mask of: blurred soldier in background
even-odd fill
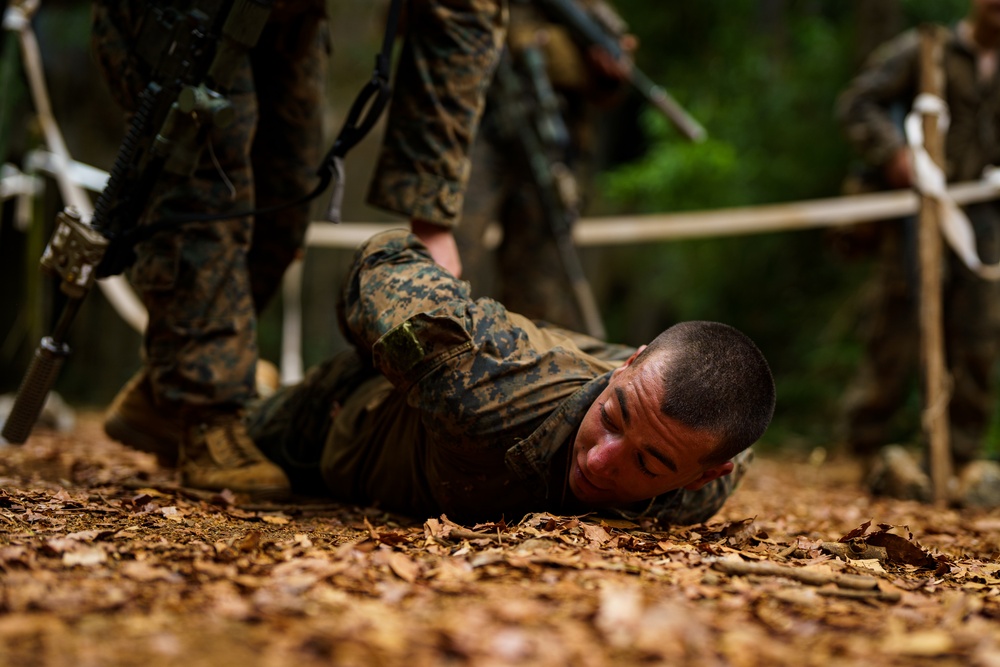
[[[919,330],[916,317],[917,269],[913,221],[882,224],[878,229],[879,264],[869,290],[870,302],[864,337],[866,355],[855,385],[847,396],[847,438],[852,451],[870,463],[869,484],[876,493],[929,500],[931,480],[902,447],[880,448],[892,441],[891,418],[906,400],[919,360]],[[966,505],[1000,505],[1000,466],[979,459],[996,404],[995,376],[1000,338],[1000,285],[978,278],[949,248],[945,267],[944,310],[947,363],[952,382],[949,408],[953,457],[959,477],[955,500]],[[986,166],[1000,162],[1000,77],[997,70],[1000,41],[1000,0],[972,0],[970,15],[952,28],[939,27],[938,36],[944,46],[945,95],[951,122],[945,139],[947,181],[978,180]],[[914,29],[881,46],[841,96],[836,110],[849,142],[874,170],[872,181],[888,189],[913,186],[911,155],[902,132],[902,116],[910,109],[919,87],[919,37]],[[979,254],[984,262],[993,263],[1000,259],[1000,211],[994,201],[964,208],[975,230]]]
[[[462,222],[457,234],[465,274],[477,295],[491,294],[517,313],[603,338],[603,327],[571,241],[571,229],[582,208],[596,136],[595,116],[600,108],[622,98],[629,66],[597,46],[587,47],[538,0],[513,0],[506,49],[488,95],[482,130],[472,152],[473,167]],[[604,0],[572,0],[630,53],[635,44],[624,22]],[[491,222],[498,223],[504,236],[494,255],[483,238]]]
[[[246,403],[255,396],[257,315],[276,291],[285,269],[300,250],[309,219],[308,205],[272,214],[185,225],[156,233],[138,246],[130,277],[151,315],[144,341],[142,368],[113,401],[105,423],[109,435],[134,448],[155,453],[164,463],[180,465],[183,484],[203,489],[227,489],[264,496],[281,496],[290,490],[285,472],[265,459],[248,436],[242,417]],[[453,273],[459,270],[457,247],[450,229],[457,221],[468,171],[467,155],[482,108],[483,98],[503,38],[504,0],[423,1],[410,6],[409,31],[398,69],[385,142],[368,203],[410,217],[412,229]],[[175,214],[239,212],[297,200],[314,187],[322,142],[320,122],[328,47],[325,0],[277,0],[261,38],[239,70],[229,94],[236,110],[237,120],[225,129],[213,128],[199,168],[191,180],[167,176],[155,192],[144,222]],[[94,5],[93,44],[112,90],[125,110],[133,113],[152,66],[141,55],[141,39],[153,13],[197,7],[186,0],[134,3],[117,0],[97,0]]]

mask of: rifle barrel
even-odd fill
[[[642,94],[659,110],[664,114],[685,137],[691,141],[698,142],[704,141],[707,137],[707,130],[683,108],[664,88],[655,83],[639,69],[633,67],[630,74],[630,81],[635,89]]]
[[[610,33],[590,12],[579,5],[576,0],[535,0],[554,20],[567,26],[576,35],[576,39],[588,47],[592,45],[599,47],[611,55],[617,61],[624,62],[626,57],[619,42],[619,37]],[[707,136],[707,131],[662,87],[655,83],[633,64],[629,64],[629,83],[667,117],[684,136],[694,142],[702,142]]]

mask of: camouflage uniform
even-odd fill
[[[309,220],[308,205],[271,215],[194,224],[157,234],[137,247],[138,258],[129,275],[151,314],[144,345],[145,362],[157,398],[174,408],[227,410],[241,406],[254,395],[257,314],[275,292],[286,267],[299,252]],[[209,145],[193,178],[164,177],[147,211],[150,219],[175,213],[236,211],[291,201],[310,191],[317,181],[315,171],[320,159],[323,88],[329,49],[324,0],[278,0],[260,40],[237,72],[230,94],[239,119],[225,130],[213,129]],[[388,133],[370,201],[375,205],[443,224],[454,224],[468,171],[467,151],[482,106],[481,93],[502,39],[503,17],[502,0],[427,0],[412,4],[411,21],[415,27],[406,42],[398,71]],[[133,111],[150,69],[134,55],[134,43],[147,3],[99,0],[94,5],[93,44],[115,96],[126,110]],[[173,7],[195,6],[176,0]]]
[[[608,383],[611,373],[635,350],[552,327],[538,325],[489,298],[471,299],[468,282],[457,280],[435,264],[418,239],[402,230],[379,234],[359,250],[345,287],[340,320],[360,352],[348,352],[313,370],[300,385],[282,390],[252,411],[249,431],[262,451],[285,468],[297,489],[314,492],[323,488],[336,499],[357,503],[375,503],[388,510],[419,516],[446,514],[458,520],[517,519],[526,511],[583,512],[566,484],[575,433],[588,408]],[[719,479],[695,493],[672,492],[630,510],[672,521],[696,522],[707,519],[721,506],[744,470],[749,456],[743,455],[735,475]]]
[[[620,89],[622,83],[601,77],[588,66],[583,55],[566,28],[551,21],[529,0],[512,1],[507,48],[526,95],[511,100],[496,83],[490,90],[479,139],[473,147],[472,160],[474,164],[461,225],[456,233],[463,262],[464,277],[471,282],[477,295],[492,295],[513,310],[534,319],[544,320],[575,330],[583,330],[585,324],[574,301],[572,288],[566,275],[545,210],[536,193],[532,176],[511,137],[505,136],[500,115],[509,112],[510,105],[527,105],[538,114],[541,103],[532,92],[530,77],[522,65],[522,51],[540,44],[546,67],[544,73],[560,99],[558,114],[568,130],[568,145],[547,145],[543,158],[566,167],[577,182],[572,199],[579,197],[593,150],[595,99],[606,98]],[[499,224],[503,231],[503,241],[494,253],[485,248],[482,237],[491,221]],[[582,5],[600,5],[606,15],[613,11],[601,0],[581,0]]]
[[[857,454],[868,454],[892,440],[890,417],[903,403],[918,365],[919,338],[915,304],[916,288],[915,240],[905,224],[885,223],[880,253],[880,265],[870,289],[870,313],[865,334],[866,358],[858,379],[848,397],[848,440]],[[957,464],[977,457],[994,408],[994,369],[1000,341],[1000,285],[978,278],[948,249],[945,270],[944,311],[947,360],[953,383],[950,410],[952,448]],[[908,111],[918,89],[919,36],[912,30],[881,46],[838,100],[838,113],[849,141],[871,166],[880,167],[905,143],[893,106]],[[983,168],[1000,160],[1000,79],[995,75],[987,82],[978,78],[976,52],[953,30],[939,28],[944,47],[945,95],[951,120],[946,139],[946,177],[951,182],[980,179]],[[986,263],[1000,259],[1000,212],[994,202],[969,206],[965,209],[975,230],[979,253]]]

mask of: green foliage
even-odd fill
[[[602,184],[614,206],[639,212],[698,210],[836,196],[852,158],[832,114],[837,95],[854,73],[854,13],[848,3],[795,3],[708,2],[673,5],[670,11],[654,10],[636,0],[617,3],[640,38],[639,64],[655,79],[669,83],[670,90],[707,128],[711,138],[699,146],[685,143],[666,121],[647,110],[641,121],[651,144],[643,159],[610,172]],[[869,267],[865,262],[846,262],[830,251],[823,231],[801,231],[659,244],[641,249],[616,250],[609,254],[610,273],[621,276],[610,288],[608,320],[612,335],[637,343],[678,320],[715,319],[738,326],[756,340],[773,365],[779,392],[778,412],[766,441],[820,446],[833,443],[843,395],[860,359],[858,294]],[[910,2],[901,7],[909,21],[961,17],[956,3]]]
[[[967,14],[970,6],[970,0],[901,0],[902,9],[907,22],[914,25],[923,22],[932,22],[946,24],[953,23]]]

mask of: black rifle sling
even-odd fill
[[[402,0],[391,0],[381,52],[376,55],[375,66],[371,80],[364,86],[355,99],[332,147],[319,167],[320,182],[312,196],[316,196],[326,188],[332,180],[336,178],[327,216],[332,222],[339,222],[344,185],[343,157],[370,131],[381,115],[391,96],[391,86],[390,81],[392,53],[402,6]]]

